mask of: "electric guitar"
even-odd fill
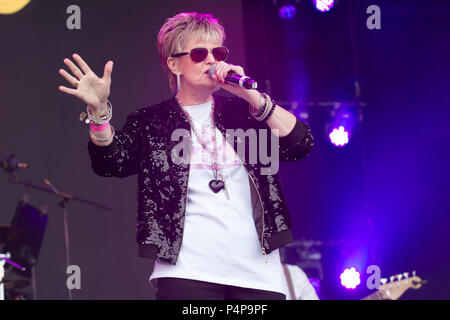
[[[390,277],[390,282],[388,283],[386,278],[380,279],[381,285],[376,292],[373,293],[360,300],[396,300],[402,296],[408,289],[412,288],[416,290],[421,288],[422,284],[426,284],[426,280],[422,280],[422,279],[416,275],[414,270],[410,278],[408,272]]]

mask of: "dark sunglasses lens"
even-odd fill
[[[193,48],[190,53],[191,59],[195,62],[199,62],[203,61],[206,57],[208,53],[208,50],[205,48]]]
[[[214,56],[217,61],[223,61],[227,58],[228,54],[228,49],[225,47],[217,47],[213,49],[212,52]]]

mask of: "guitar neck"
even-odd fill
[[[392,281],[394,276],[391,277],[391,282],[386,283],[387,279],[384,279],[384,284],[375,292],[360,300],[396,300],[400,297],[410,288],[419,289],[425,281],[424,281],[415,275],[415,272],[413,272],[413,277],[400,280],[401,275],[397,275],[398,281]]]
[[[384,300],[384,299],[380,291],[377,291],[361,299],[362,300]]]

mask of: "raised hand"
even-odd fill
[[[113,66],[113,62],[109,61],[105,64],[103,77],[99,78],[89,67],[83,59],[77,54],[73,54],[72,57],[78,64],[78,66],[69,59],[67,58],[63,61],[73,74],[70,74],[63,69],[59,69],[59,74],[65,78],[75,89],[70,88],[63,86],[59,86],[58,89],[63,92],[75,96],[91,106],[93,112],[99,112],[105,108],[107,99],[110,93],[111,77]]]

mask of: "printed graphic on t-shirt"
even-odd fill
[[[212,156],[214,148],[214,135],[210,123],[206,123],[202,128],[199,134],[203,144],[199,141],[196,135],[192,131],[193,142],[191,152],[191,167],[195,170],[213,170],[213,160]],[[216,145],[217,162],[221,167],[225,180],[229,179],[229,169],[242,165],[242,161],[237,155],[234,149],[228,144],[226,140],[218,129],[215,129],[216,131],[215,135],[217,140]],[[204,150],[206,146],[208,150]]]

